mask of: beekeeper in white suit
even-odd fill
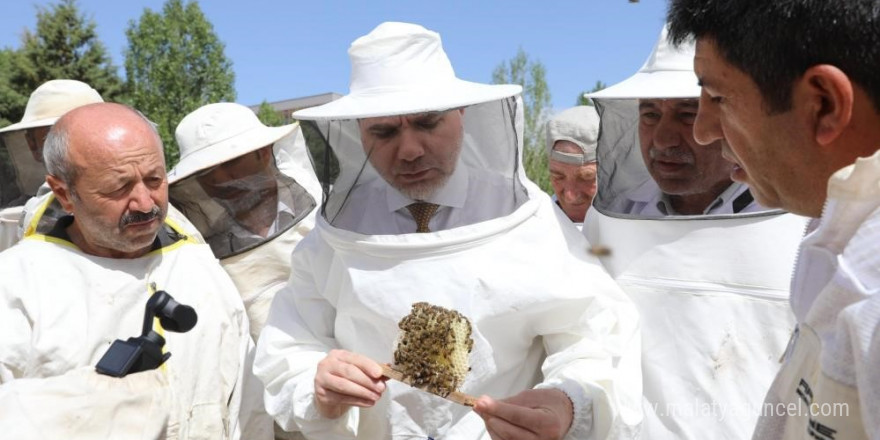
[[[202,107],[185,116],[177,127],[175,134],[182,158],[168,174],[170,200],[199,230],[237,286],[247,310],[251,326],[251,333],[256,341],[264,324],[274,295],[288,280],[290,272],[290,254],[298,242],[313,228],[317,202],[321,192],[320,185],[314,173],[299,126],[295,123],[279,127],[268,127],[262,124],[252,110],[242,105],[233,103],[214,103]]]
[[[641,419],[638,326],[634,308],[586,249],[587,244],[545,194],[525,177],[521,164],[522,118],[519,86],[477,84],[457,79],[436,33],[414,24],[383,23],[349,47],[352,69],[350,94],[334,102],[295,113],[312,151],[324,150],[315,158],[317,172],[328,193],[314,231],[293,252],[291,282],[277,295],[258,345],[255,371],[266,385],[266,407],[282,427],[299,427],[309,439],[447,438],[464,439],[513,438],[634,438]],[[418,300],[457,310],[472,322],[474,346],[469,358],[471,369],[460,391],[481,396],[474,410],[382,377],[379,362],[391,362],[399,322]]]
[[[700,145],[694,140],[693,125],[700,89],[693,71],[694,42],[676,46],[667,43],[665,27],[646,62],[632,77],[591,95],[602,119],[598,147],[600,191],[585,221],[584,232],[591,244],[611,250],[601,261],[635,302],[641,312],[642,324],[645,423],[642,437],[652,439],[747,439],[761,410],[761,400],[774,375],[795,322],[788,308],[788,285],[798,241],[804,229],[805,219],[755,204],[746,184],[730,181],[731,163],[723,175],[706,178],[695,165],[721,159],[722,144]],[[684,182],[695,182],[693,188],[705,188],[699,182],[720,181],[722,186],[704,196],[696,216],[664,213],[655,174],[667,180],[679,176],[677,194],[687,197],[700,192],[684,190]],[[679,150],[664,156],[699,160],[645,165],[655,157],[643,154],[648,146]],[[633,193],[642,194],[650,187],[650,197],[642,198],[641,209],[632,210]],[[718,169],[717,162],[706,169]]]
[[[38,189],[44,184],[46,171],[43,162],[42,151],[43,143],[49,130],[59,117],[68,111],[79,106],[103,101],[99,93],[87,84],[76,80],[58,79],[45,82],[32,92],[27,103],[23,117],[19,122],[0,129],[0,251],[10,247],[21,238],[22,233],[19,229],[25,206],[28,199],[38,194]]]
[[[216,262],[207,245],[197,243],[166,217],[167,185],[161,139],[147,119],[134,110],[118,104],[100,103],[78,107],[59,119],[48,136],[44,150],[49,185],[67,215],[42,225],[38,213],[34,223],[43,227],[0,255],[0,388],[17,387],[16,380],[47,378],[47,387],[57,385],[56,378],[78,368],[95,366],[113,341],[140,334],[146,301],[155,290],[165,290],[181,303],[194,307],[199,317],[196,326],[187,333],[164,332],[158,324],[156,329],[164,338],[171,357],[162,367],[172,396],[166,408],[168,420],[166,437],[186,439],[271,438],[271,420],[259,411],[259,387],[249,380],[249,355],[252,345],[245,313],[233,283]],[[65,405],[53,406],[48,399],[39,411],[62,411]]]
[[[791,310],[797,318],[797,329],[764,402],[766,408],[754,429],[755,440],[880,439],[880,251],[880,132],[880,86],[877,82],[877,66],[880,61],[880,17],[877,2],[841,1],[831,3],[800,0],[782,2],[696,1],[673,0],[669,4],[670,33],[676,41],[696,37],[695,71],[703,84],[700,108],[694,130],[701,143],[727,140],[726,157],[738,165],[733,178],[748,183],[757,199],[767,206],[780,207],[811,218],[800,248],[791,284]],[[772,249],[767,243],[754,252],[766,252]]]

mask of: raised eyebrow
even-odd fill
[[[150,177],[163,177],[163,175],[167,177],[167,172],[165,172],[165,167],[161,163],[157,163],[154,167],[148,170],[144,175],[145,178]]]

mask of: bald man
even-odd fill
[[[21,378],[50,378],[79,367],[94,366],[106,352],[111,341],[140,335],[145,303],[154,291],[165,290],[181,303],[192,306],[198,314],[198,324],[188,333],[175,333],[155,328],[166,340],[164,351],[173,354],[162,366],[172,393],[166,434],[183,438],[271,438],[271,422],[259,408],[259,388],[250,386],[247,357],[252,347],[243,306],[232,282],[213,257],[209,247],[192,239],[174,222],[167,220],[167,182],[162,143],[153,126],[138,112],[120,104],[102,103],[82,106],[63,115],[49,133],[44,146],[44,159],[48,172],[47,182],[67,215],[58,219],[34,220],[38,230],[0,256],[0,358],[0,389]]]

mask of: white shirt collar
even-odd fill
[[[637,202],[651,203],[657,200],[654,205],[659,213],[665,215],[679,215],[673,208],[669,196],[665,193],[659,192],[656,185],[653,181],[648,181],[630,195],[630,199]],[[745,184],[741,182],[733,182],[706,207],[702,214],[705,215],[709,214],[723,206],[732,203],[733,199],[747,189]]]

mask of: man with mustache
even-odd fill
[[[591,244],[611,249],[601,261],[641,311],[643,333],[642,357],[645,419],[641,435],[650,440],[747,439],[758,414],[761,399],[794,324],[788,308],[788,280],[805,220],[780,211],[758,212],[744,184],[731,182],[729,174],[734,168],[723,160],[720,141],[704,146],[696,144],[693,126],[700,90],[693,69],[694,41],[671,44],[664,26],[645,64],[628,79],[591,95],[601,115],[601,129],[596,150],[601,188],[582,228]]]
[[[637,135],[641,156],[650,179],[646,179],[641,185],[618,196],[608,209],[613,212],[648,217],[680,215],[728,214],[761,210],[760,206],[756,204],[746,185],[732,181],[730,175],[735,166],[722,157],[722,141],[701,147],[694,138],[693,126],[699,103],[696,96],[633,96],[626,88],[631,86],[624,82],[589,95],[596,100],[604,101],[637,98]],[[606,112],[606,119],[617,117],[620,113]],[[632,121],[622,121],[624,125]]]
[[[157,323],[153,327],[166,339],[165,352],[173,354],[162,366],[172,395],[165,436],[185,438],[270,438],[272,424],[259,409],[260,390],[250,379],[248,356],[252,346],[245,312],[231,279],[221,270],[209,248],[185,233],[177,223],[167,219],[167,183],[162,143],[152,124],[138,112],[121,104],[99,103],[79,107],[63,115],[48,134],[43,153],[48,174],[46,181],[66,214],[59,219],[41,219],[42,211],[35,213],[36,230],[0,256],[0,386],[24,378],[38,379],[60,376],[79,368],[91,368],[103,357],[112,341],[140,334],[145,302],[156,291],[165,290],[181,303],[192,306],[198,314],[198,324],[188,333],[164,332]],[[94,423],[125,422],[95,419]],[[156,409],[144,408],[145,414]]]
[[[747,190],[744,184],[733,185],[730,176],[733,165],[722,158],[720,142],[710,146],[698,146],[693,136],[693,123],[698,107],[698,99],[641,99],[638,104],[639,114],[638,129],[641,151],[646,167],[662,193],[656,193],[647,201],[634,203],[631,212],[646,215],[656,214],[671,215],[691,215],[708,214],[719,209],[724,203],[723,193],[728,192],[726,200],[731,200]]]

